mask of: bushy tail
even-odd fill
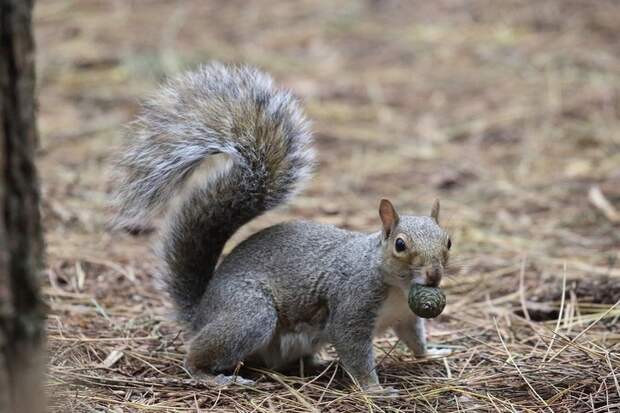
[[[134,137],[117,164],[122,177],[117,191],[118,223],[124,226],[142,225],[164,210],[169,202],[203,161],[216,154],[225,154],[229,159],[227,167],[218,170],[215,176],[187,190],[179,206],[168,215],[161,251],[164,264],[164,281],[177,309],[180,321],[191,322],[195,308],[204,293],[225,243],[239,227],[268,210],[284,202],[294,194],[311,171],[314,159],[308,123],[297,102],[288,92],[275,88],[269,76],[251,67],[234,67],[212,64],[168,81],[156,95],[146,102],[141,115],[132,127]]]

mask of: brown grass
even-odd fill
[[[620,410],[620,226],[615,219],[620,203],[620,5],[615,1],[542,0],[404,2],[393,0],[331,2],[151,1],[40,0],[36,6],[41,140],[40,163],[48,253],[44,293],[49,306],[49,389],[54,411],[354,411],[507,411],[610,412]],[[123,124],[135,115],[138,99],[153,89],[162,76],[213,59],[259,64],[302,97],[314,122],[321,165],[309,189],[288,206],[245,227],[235,240],[274,222],[302,217],[367,231],[378,229],[377,206],[380,196],[389,196],[400,209],[426,214],[435,196],[442,198],[442,216],[453,235],[453,267],[445,285],[449,303],[445,313],[432,323],[431,342],[455,350],[445,359],[416,360],[390,335],[375,342],[380,380],[401,390],[399,398],[370,397],[350,387],[350,381],[335,361],[327,369],[300,377],[269,372],[243,372],[258,380],[257,386],[218,387],[210,382],[193,382],[182,368],[184,351],[178,328],[166,319],[167,305],[153,285],[154,262],[147,238],[108,231],[106,159],[121,140]]]

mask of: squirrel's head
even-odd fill
[[[435,201],[429,216],[399,216],[391,202],[383,198],[380,203],[379,213],[382,223],[381,241],[382,257],[380,266],[387,284],[400,287],[404,289],[409,288],[412,282],[432,286],[439,286],[448,260],[451,241],[448,233],[439,226],[439,200]]]

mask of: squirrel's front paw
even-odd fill
[[[452,354],[454,350],[447,348],[429,348],[431,349],[427,349],[424,353],[420,354],[416,354],[417,359],[418,358],[437,358],[446,357]]]
[[[374,385],[369,385],[364,388],[364,391],[372,395],[382,396],[387,397],[398,397],[400,392],[395,388],[391,386],[382,386],[378,384],[372,384]]]

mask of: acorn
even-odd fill
[[[441,314],[441,313],[445,307],[446,301],[445,295],[441,289],[436,287],[431,287],[419,284],[413,284],[409,291],[408,300],[409,306],[413,313],[423,318],[434,318]]]

